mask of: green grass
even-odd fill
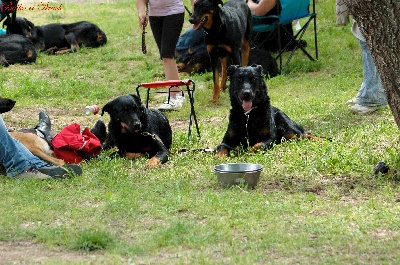
[[[219,104],[211,104],[212,78],[210,73],[190,76],[196,83],[195,106],[201,132],[201,140],[194,133],[189,143],[187,139],[188,104],[180,111],[167,113],[173,128],[173,144],[169,163],[147,170],[144,158],[133,161],[112,157],[109,152],[101,153],[100,158],[81,163],[85,173],[80,177],[58,181],[17,180],[0,177],[0,212],[0,242],[33,242],[41,252],[55,249],[66,255],[79,251],[79,258],[66,261],[61,257],[48,259],[47,264],[290,264],[395,264],[400,262],[399,247],[400,233],[398,167],[398,129],[388,108],[366,116],[353,115],[347,110],[346,101],[355,96],[362,80],[362,65],[359,45],[349,28],[335,25],[334,0],[317,0],[319,60],[313,63],[297,52],[285,74],[267,81],[272,104],[281,109],[297,122],[316,135],[329,137],[332,141],[289,141],[264,152],[217,159],[209,154],[200,153],[178,154],[177,150],[184,147],[189,149],[214,147],[220,143],[228,123],[229,101],[227,92],[222,92]],[[89,19],[106,32],[109,43],[97,49],[82,49],[75,53],[56,56],[40,54],[35,64],[15,65],[1,69],[0,82],[1,96],[18,100],[15,109],[2,115],[7,125],[15,129],[36,125],[39,109],[46,109],[52,119],[54,132],[73,122],[86,126],[93,126],[99,116],[83,116],[85,105],[97,104],[102,106],[111,99],[126,93],[134,93],[138,84],[157,80],[153,75],[163,71],[150,30],[147,35],[148,54],[142,55],[135,1],[98,4],[90,3],[74,4],[64,3],[62,11],[21,11],[18,15],[26,17],[38,25],[54,22],[71,22]],[[259,185],[253,191],[240,187],[220,188],[213,172],[213,165],[228,162],[254,162],[264,166]],[[387,161],[391,169],[388,175],[373,176],[374,166],[381,160]],[[152,95],[151,104],[156,107],[165,98]],[[311,27],[304,37],[312,48]],[[184,29],[191,27],[187,21]],[[108,121],[107,114],[102,119]]]

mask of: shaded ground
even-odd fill
[[[15,242],[8,242],[0,241],[0,265],[17,264],[41,264],[45,262],[49,262],[53,260],[61,260],[65,262],[82,262],[86,261],[88,262],[92,261],[96,258],[96,254],[89,254],[81,252],[51,250],[40,244],[37,244],[29,241]]]

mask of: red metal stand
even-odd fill
[[[147,88],[146,107],[147,109],[148,107],[148,103],[149,99],[150,89],[154,89],[166,87],[169,87],[168,92],[168,101],[170,98],[170,90],[172,87],[179,86],[186,86],[186,90],[188,94],[189,100],[191,107],[189,120],[188,139],[189,141],[191,135],[192,117],[193,117],[195,124],[198,136],[200,139],[200,133],[196,116],[194,106],[194,101],[195,83],[194,81],[189,79],[184,79],[186,80],[176,80],[158,81],[147,83],[142,83],[137,86],[136,91],[138,96],[140,97],[139,89],[142,87]]]

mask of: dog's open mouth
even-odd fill
[[[252,100],[243,100],[242,103],[242,107],[246,113],[247,112],[250,111],[252,108]]]
[[[208,16],[206,16],[199,22],[201,23],[195,24],[193,26],[193,30],[197,30],[201,28],[208,20]]]

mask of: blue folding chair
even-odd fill
[[[282,72],[282,54],[291,47],[291,52],[286,62],[284,68],[288,65],[297,49],[302,50],[305,55],[312,61],[318,60],[317,36],[316,25],[315,0],[312,0],[312,12],[309,11],[310,5],[310,0],[277,0],[277,15],[253,16],[253,24],[252,29],[254,34],[255,33],[270,32],[271,35],[277,29],[278,36],[277,40],[279,49],[276,58],[277,60],[279,57],[279,71]],[[311,56],[306,50],[301,41],[303,36],[312,21],[314,25],[315,57]],[[306,23],[301,27],[295,35],[292,35],[284,26],[302,18],[308,18]],[[282,32],[291,37],[288,43],[282,48],[281,37]],[[256,42],[257,36],[253,36],[253,44],[258,47],[262,45],[262,42]]]

